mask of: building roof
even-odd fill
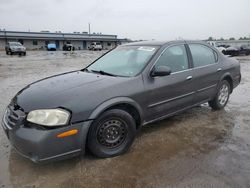
[[[34,39],[53,40],[88,40],[92,41],[95,40],[99,40],[106,41],[104,40],[111,41],[119,41],[124,39],[119,39],[118,40],[117,35],[99,34],[89,34],[85,32],[81,33],[74,33],[48,32],[32,32],[12,31],[0,31],[0,38],[13,39]]]

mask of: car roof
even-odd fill
[[[185,42],[190,43],[199,43],[208,45],[207,44],[207,43],[203,41],[199,40],[180,40],[164,41],[156,41],[152,40],[154,41],[146,41],[134,42],[121,45],[124,46],[163,46],[168,44],[172,44],[185,43]]]

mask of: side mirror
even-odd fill
[[[154,68],[151,73],[150,75],[153,77],[162,76],[166,76],[171,74],[171,69],[167,66],[157,66],[159,67],[154,67]]]

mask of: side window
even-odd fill
[[[162,54],[158,60],[155,65],[155,67],[162,66],[168,66],[171,70],[172,73],[188,69],[188,60],[186,50],[184,45],[177,45],[179,46],[174,46],[167,48],[163,54]]]
[[[192,55],[194,67],[199,67],[208,65],[213,64],[217,62],[218,56],[216,52],[214,52],[214,50],[204,45],[198,44],[189,44],[189,47]]]

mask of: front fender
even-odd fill
[[[101,104],[96,108],[94,110],[91,114],[89,118],[87,119],[95,119],[103,112],[107,109],[113,106],[120,104],[127,104],[131,105],[135,108],[136,108],[139,113],[141,118],[141,122],[143,122],[143,115],[142,110],[140,106],[137,102],[130,98],[126,97],[115,97],[117,98],[113,98],[106,101]]]

